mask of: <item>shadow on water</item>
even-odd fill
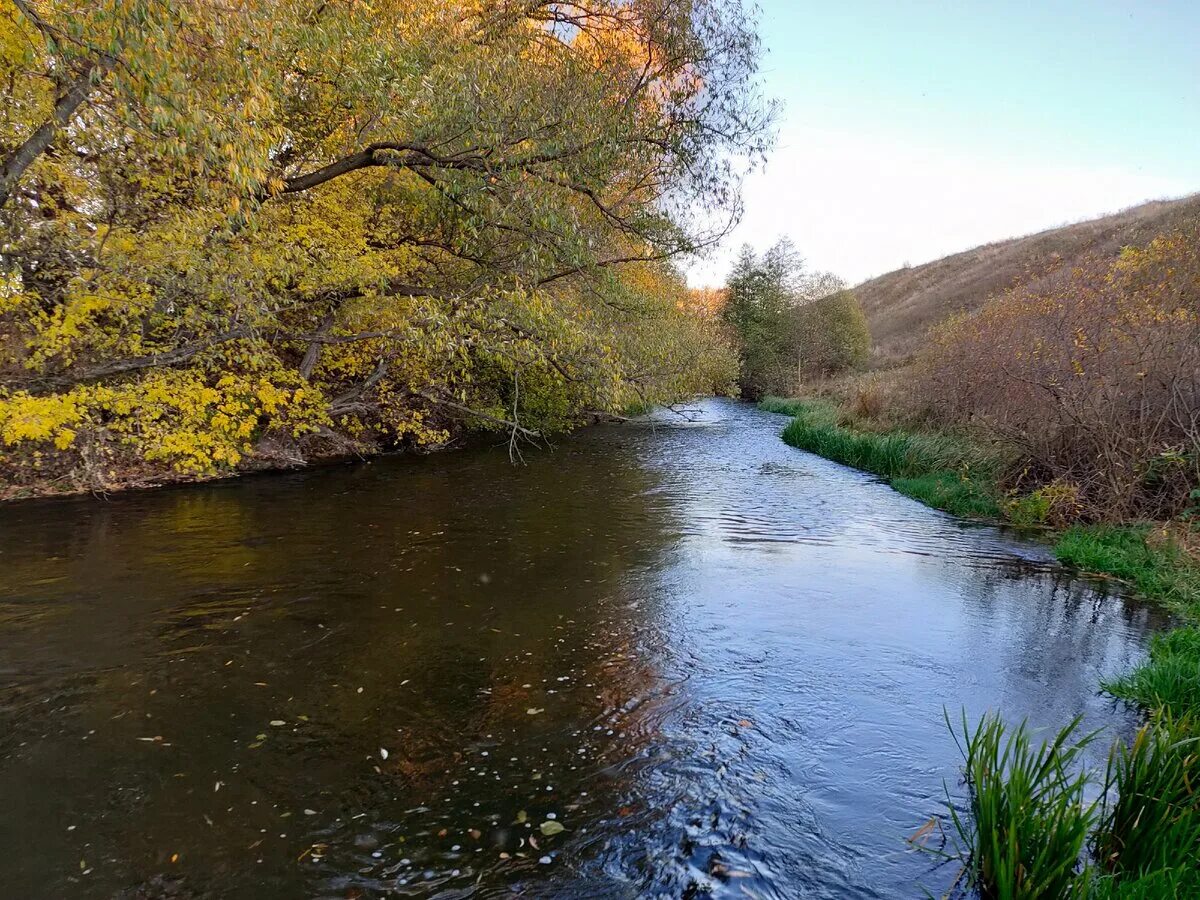
[[[1125,730],[1131,719],[1096,691],[1099,679],[1138,660],[1157,614],[1068,578],[1037,545],[923,509],[867,477],[787,447],[777,437],[782,419],[737,403],[707,401],[692,422],[668,416],[586,431],[514,468],[501,450],[407,459],[111,499],[24,504],[0,511],[0,735],[0,883],[17,896],[156,897],[707,897],[916,897],[953,879],[902,842],[938,805],[959,764],[941,710],[998,708],[1049,727],[1082,712],[1091,725]]]

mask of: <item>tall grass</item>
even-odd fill
[[[1128,747],[1118,742],[1110,756],[1106,782],[1109,788],[1093,844],[1098,866],[1118,879],[1132,882],[1190,884],[1197,892],[1179,896],[1200,896],[1200,753],[1200,737],[1191,720],[1160,713],[1140,731]]]
[[[996,472],[996,460],[972,444],[949,436],[901,431],[879,433],[858,431],[839,425],[814,421],[806,415],[799,415],[784,429],[783,438],[785,442],[844,464],[876,474],[888,479],[900,477],[920,477],[942,472],[968,471],[983,475]]]
[[[1025,721],[1013,728],[993,714],[984,715],[973,729],[964,715],[960,731],[951,726],[964,757],[964,773],[969,792],[969,816],[963,816],[948,798],[947,804],[956,840],[955,856],[963,863],[967,884],[986,900],[1059,900],[1063,898],[1137,898],[1200,897],[1200,740],[1191,722],[1159,714],[1140,730],[1129,746],[1118,741],[1111,751],[1100,798],[1089,803],[1085,796],[1096,775],[1081,766],[1081,754],[1097,733],[1079,735],[1079,718],[1069,723],[1050,740],[1035,744]]]
[[[960,745],[965,761],[964,773],[970,796],[970,818],[963,818],[952,803],[948,804],[969,884],[983,897],[1022,900],[1083,896],[1082,856],[1098,813],[1095,805],[1084,802],[1090,774],[1080,770],[1079,757],[1095,734],[1078,735],[1080,719],[1071,721],[1050,741],[1035,746],[1025,721],[1012,730],[995,714],[984,715],[973,729],[963,713]]]

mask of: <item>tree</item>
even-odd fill
[[[700,348],[719,361],[719,341],[688,315],[672,260],[716,240],[737,216],[738,162],[762,154],[772,113],[756,89],[757,38],[739,4],[717,0],[597,0],[591,3],[491,0],[328,2],[317,0],[16,0],[0,13],[0,77],[6,100],[0,122],[0,425],[9,467],[29,464],[19,453],[54,446],[99,480],[122,454],[195,472],[236,464],[284,439],[332,444],[443,440],[453,420],[525,434],[567,427],[588,412],[714,387],[693,362]]]
[[[850,290],[843,288],[830,294],[798,305],[795,313],[796,347],[800,377],[826,377],[865,365],[869,354],[871,341],[867,319],[855,295]]]
[[[802,340],[807,334],[800,326],[802,309],[842,288],[840,280],[830,274],[807,272],[803,260],[788,239],[782,239],[760,257],[748,246],[743,247],[727,281],[727,299],[721,315],[737,336],[740,355],[740,387],[743,396],[756,400],[767,394],[788,395],[797,388],[798,359],[803,350]]]

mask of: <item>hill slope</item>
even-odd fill
[[[991,296],[1021,282],[1032,280],[1050,269],[1092,251],[1115,255],[1124,246],[1144,243],[1192,218],[1200,217],[1200,194],[1176,200],[1151,202],[1104,217],[990,244],[917,266],[898,270],[864,282],[855,288],[871,327],[877,364],[901,362],[919,348],[929,329],[958,310],[975,310]]]

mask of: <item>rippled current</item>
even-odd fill
[[[776,898],[919,897],[947,889],[957,871],[907,847],[904,839],[940,810],[946,789],[959,798],[958,752],[942,718],[994,708],[1053,727],[1082,712],[1092,727],[1128,730],[1130,715],[1096,692],[1099,680],[1138,661],[1157,615],[1067,576],[1040,545],[926,510],[866,476],[785,446],[777,437],[786,420],[736,402],[706,401],[684,418],[669,412],[626,425],[590,428],[513,466],[500,448],[354,465],[111,498],[29,503],[0,509],[0,890],[3,897],[243,898],[353,897]]]

